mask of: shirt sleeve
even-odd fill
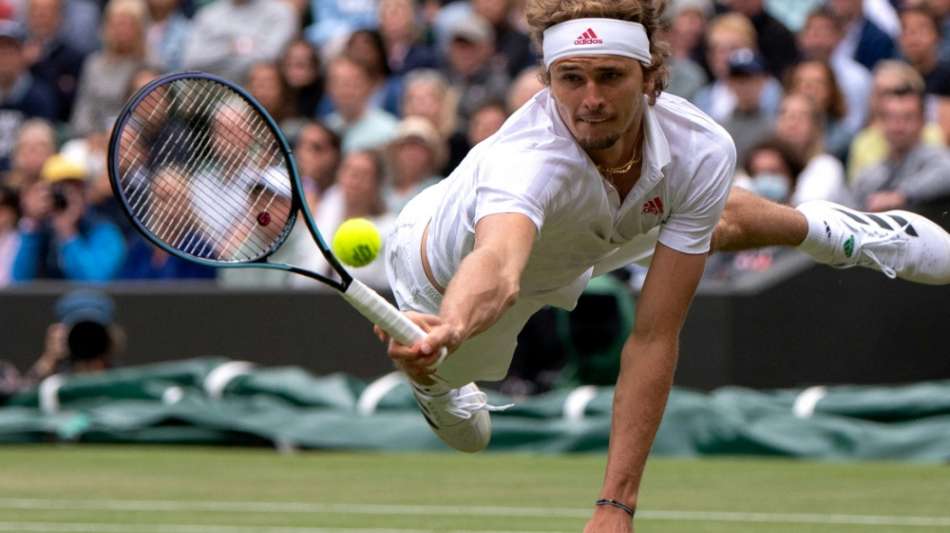
[[[736,160],[735,146],[731,138],[724,132],[715,132],[708,136],[701,136],[699,142],[694,143],[702,148],[697,149],[697,163],[687,179],[685,187],[681,193],[681,200],[674,204],[670,217],[662,227],[658,238],[659,242],[675,250],[689,254],[701,254],[710,251],[711,238],[729,194],[735,170]]]
[[[525,215],[533,222],[540,234],[551,199],[551,186],[565,170],[561,161],[539,151],[533,152],[529,150],[521,152],[508,148],[485,147],[493,151],[490,157],[486,157],[477,172],[475,188],[476,199],[474,223],[489,215],[503,213],[516,213]]]

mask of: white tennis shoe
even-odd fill
[[[818,261],[839,268],[860,266],[878,270],[890,278],[899,278],[917,283],[938,285],[950,283],[950,235],[937,224],[918,214],[899,210],[871,213],[857,211],[826,201],[811,201],[796,207],[809,220],[810,236],[799,248]]]
[[[437,393],[428,393],[422,390],[415,383],[411,383],[412,392],[423,415],[435,434],[445,443],[456,450],[471,453],[480,451],[488,445],[491,437],[491,424],[490,411],[504,409],[488,405],[486,395],[473,382],[459,388]]]

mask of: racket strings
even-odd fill
[[[224,85],[208,79],[180,79],[157,87],[138,102],[120,133],[118,187],[134,217],[162,242],[182,252],[205,259],[229,262],[247,262],[263,257],[277,248],[286,236],[293,212],[289,162],[267,121],[240,95]]]

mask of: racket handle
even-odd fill
[[[425,332],[375,291],[357,279],[353,279],[346,291],[341,294],[348,302],[364,316],[383,330],[401,344],[409,345],[425,336]],[[435,369],[442,363],[447,354],[447,350],[443,347],[436,362],[430,368]]]

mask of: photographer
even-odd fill
[[[37,279],[65,279],[79,281],[107,281],[115,278],[123,262],[126,247],[123,236],[115,224],[87,210],[88,195],[85,169],[61,156],[53,156],[44,164],[40,181],[25,188],[21,196],[22,217],[19,226],[21,237],[20,248],[13,267],[13,281],[29,281]]]
[[[114,323],[114,304],[110,297],[97,291],[83,289],[66,294],[56,302],[55,309],[57,321],[48,327],[43,352],[25,376],[27,384],[39,382],[53,374],[64,373],[96,373],[113,367],[114,358],[124,344],[124,334],[121,328]]]

